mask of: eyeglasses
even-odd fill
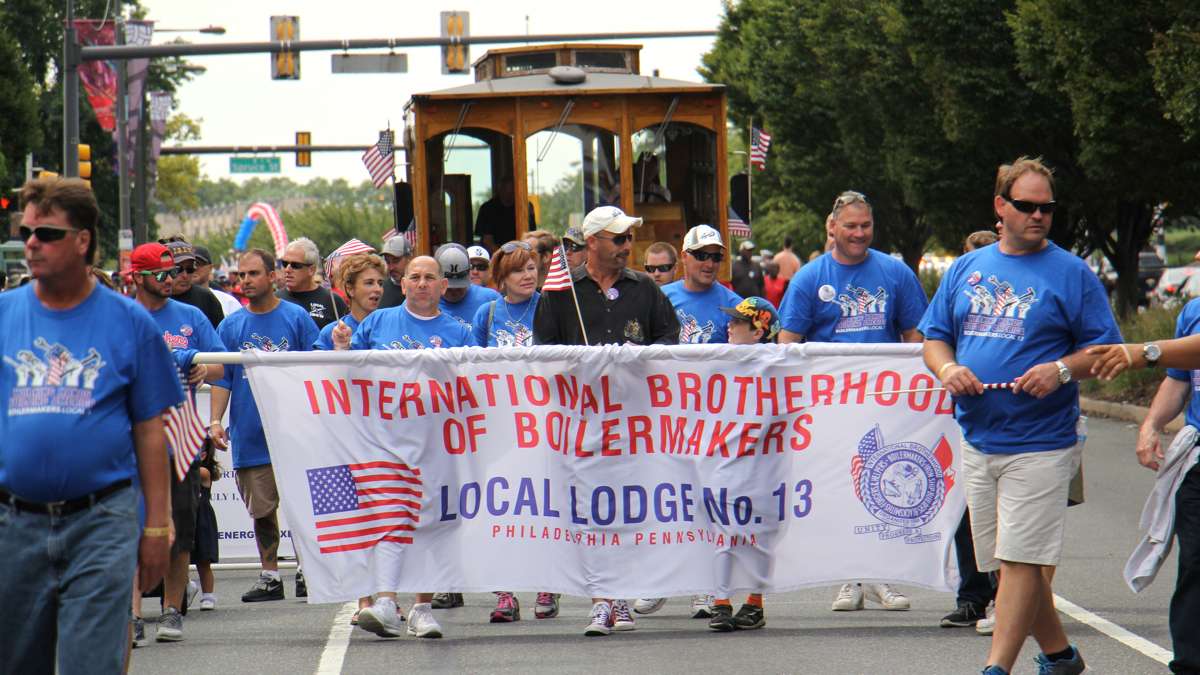
[[[662,264],[660,265],[645,265],[644,268],[647,273],[668,273],[674,268],[675,264]]]
[[[190,274],[194,274],[196,269],[195,265],[181,265],[177,268],[181,273]]]
[[[477,271],[484,272],[488,271],[490,267],[490,263],[473,263],[471,266],[473,270]]]
[[[529,243],[522,241],[517,241],[513,240],[501,246],[500,251],[506,254],[510,254],[515,252],[520,249],[528,251],[532,251],[532,247]]]
[[[567,252],[572,253],[582,251],[586,249],[585,245],[576,243],[571,241],[566,241],[565,245]]]
[[[711,261],[719,263],[723,261],[725,257],[724,252],[688,251],[688,254],[698,261],[701,262]]]
[[[39,241],[43,243],[49,243],[63,239],[67,234],[80,231],[78,229],[70,228],[61,228],[49,226],[38,226],[31,228],[23,225],[19,227],[19,231],[22,241],[28,241],[31,236],[36,236]]]
[[[157,282],[162,283],[166,282],[170,278],[174,278],[180,273],[180,269],[176,267],[164,270],[156,271],[139,271],[139,274],[144,277],[154,277]]]
[[[291,261],[285,260],[281,260],[277,262],[280,269],[288,268],[297,269],[303,269],[310,266],[312,264],[305,262]]]
[[[1036,211],[1040,210],[1042,214],[1052,214],[1056,208],[1057,202],[1053,200],[1044,203],[1040,203],[1023,200],[1014,200],[1007,196],[1001,196],[1017,210],[1026,214],[1032,214]]]
[[[599,235],[593,235],[597,238],[610,240],[615,246],[620,247],[632,240],[633,235],[627,233],[619,235],[616,235],[612,237],[602,237]]]

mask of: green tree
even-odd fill
[[[22,181],[25,155],[41,144],[41,130],[38,117],[37,95],[27,66],[14,39],[7,26],[7,14],[0,8],[0,184],[6,188],[17,185]]]
[[[156,170],[155,189],[155,200],[161,209],[171,213],[178,214],[184,210],[197,208],[200,204],[198,194],[200,179],[200,166],[197,156],[181,155],[165,155],[158,159]],[[170,141],[197,141],[201,135],[200,122],[178,112],[167,120],[165,138]]]

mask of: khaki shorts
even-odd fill
[[[986,572],[999,570],[1000,560],[1056,567],[1061,555],[1069,485],[1080,464],[1082,445],[1051,451],[985,455],[963,440],[962,466],[978,570]]]
[[[279,498],[272,465],[262,465],[235,470],[235,476],[236,484],[250,516],[255,520],[269,516],[275,512],[279,504]]]

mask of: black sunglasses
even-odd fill
[[[23,225],[19,227],[19,231],[22,241],[28,241],[31,236],[36,236],[40,242],[47,243],[57,241],[63,239],[67,234],[80,231],[72,228],[60,228],[48,226],[39,226],[32,228]]]
[[[645,265],[644,268],[647,273],[668,273],[674,268],[675,264],[662,264],[660,265]]]
[[[155,271],[139,271],[139,274],[144,277],[154,277],[158,283],[166,283],[167,279],[176,277],[181,271],[178,267],[165,270]]]
[[[473,270],[482,272],[487,271],[490,267],[489,263],[473,263],[471,266]]]
[[[1032,214],[1036,211],[1040,210],[1042,214],[1052,214],[1055,210],[1058,203],[1054,200],[1044,203],[1040,203],[1023,200],[1015,200],[1006,196],[1002,197],[1007,201],[1017,210],[1026,214]]]
[[[703,262],[711,260],[718,263],[722,262],[726,255],[722,252],[689,251],[688,254],[698,261]]]
[[[277,262],[280,269],[288,268],[297,269],[302,269],[310,266],[312,264],[305,262],[299,262],[293,261],[281,260]]]
[[[633,239],[633,235],[626,233],[620,235],[616,235],[612,237],[601,237],[598,235],[593,235],[598,238],[603,239],[607,239],[613,242],[614,245],[619,247],[624,245]]]
[[[586,249],[585,245],[576,243],[571,241],[566,241],[565,246],[567,251],[572,253],[582,251]]]

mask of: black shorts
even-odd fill
[[[171,555],[174,556],[185,551],[192,552],[194,545],[199,486],[199,464],[194,462],[182,481],[178,481],[172,466],[171,473],[171,498],[172,516],[175,532],[175,539],[171,549]]]

